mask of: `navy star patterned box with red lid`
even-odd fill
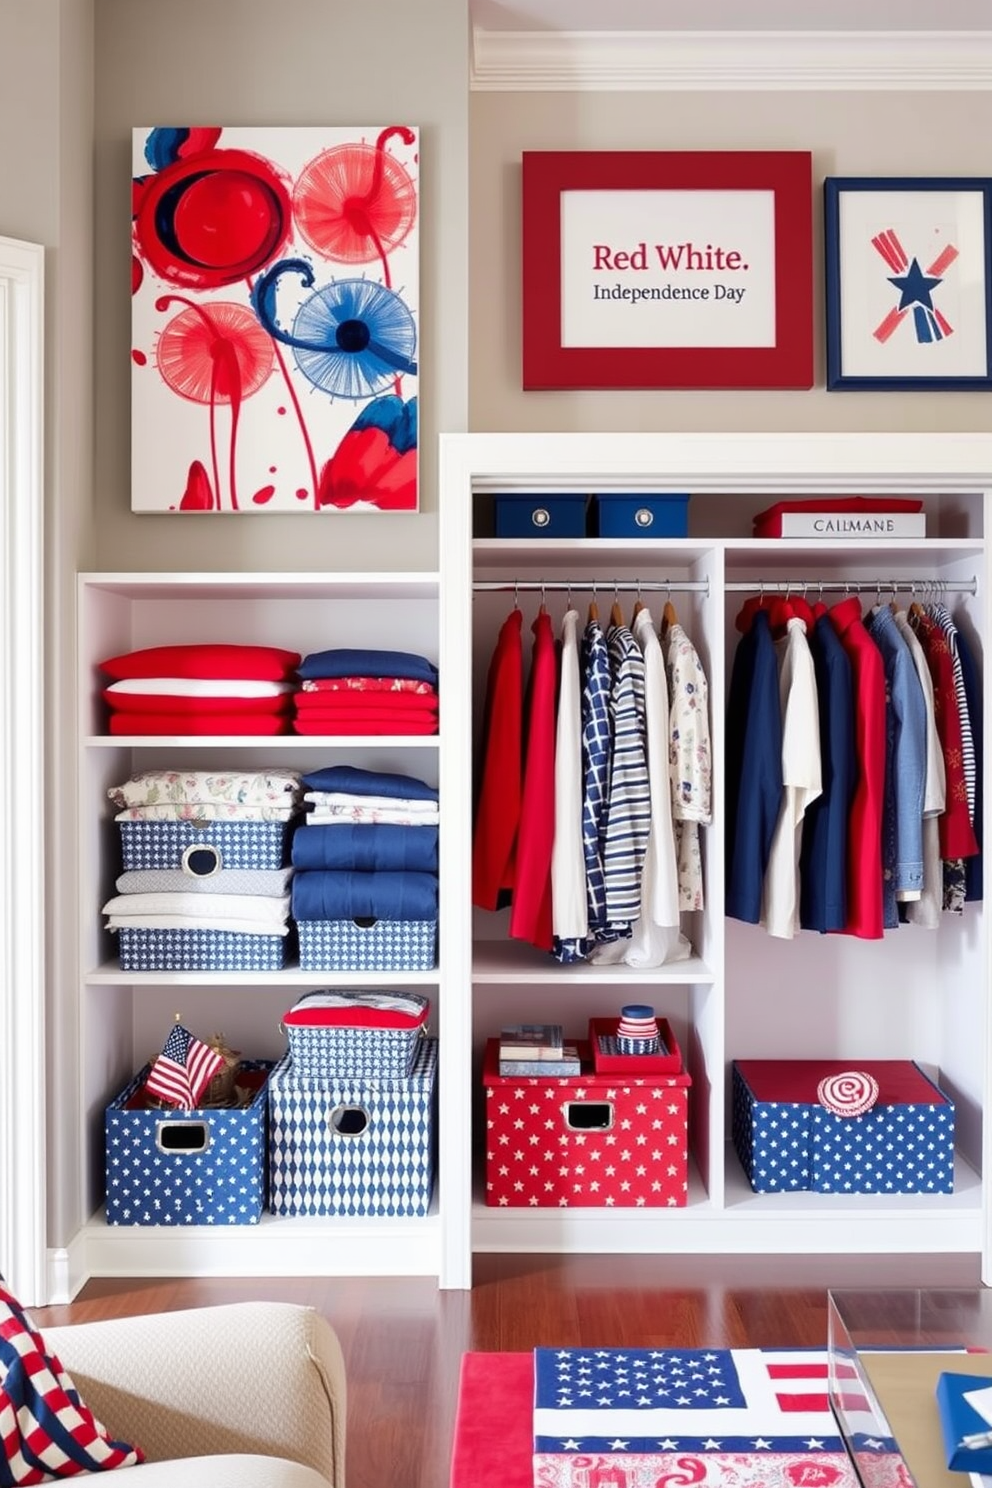
[[[911,1060],[746,1060],[733,1062],[732,1133],[737,1154],[754,1191],[761,1193],[805,1190],[838,1194],[953,1193],[955,1108],[948,1096]],[[828,1108],[817,1095],[822,1082],[857,1074],[861,1082],[878,1086],[871,1108],[850,1116]]]
[[[584,1072],[574,1077],[529,1077],[499,1075],[499,1039],[487,1041],[483,1075],[486,1109],[486,1204],[491,1207],[560,1208],[683,1207],[688,1197],[688,1091],[692,1081],[686,1073],[645,1074],[634,1058],[630,1074],[595,1072],[589,1042],[577,1044]]]

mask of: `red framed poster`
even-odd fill
[[[580,388],[811,388],[813,381],[812,161],[810,152],[576,152],[524,152],[522,159],[523,386],[526,390]]]

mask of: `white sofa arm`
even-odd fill
[[[149,1461],[238,1452],[282,1457],[313,1467],[336,1488],[344,1488],[346,1404],[344,1365],[338,1337],[329,1323],[312,1309],[288,1303],[246,1302],[43,1329],[43,1336],[76,1384],[82,1398],[113,1436],[142,1446]]]

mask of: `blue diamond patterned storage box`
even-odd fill
[[[375,920],[370,922],[343,919],[339,920],[296,920],[300,969],[322,971],[375,971],[428,970],[434,968],[437,922],[433,920]]]
[[[953,1193],[955,1106],[915,1063],[904,1061],[745,1060],[734,1063],[732,1129],[736,1151],[755,1192],[806,1190],[827,1193]],[[871,1076],[879,1086],[875,1104],[861,1115],[839,1115],[820,1104],[817,1091],[822,1081],[851,1071]]]
[[[106,1217],[109,1225],[257,1225],[266,1204],[266,1173],[267,1084],[272,1062],[244,1061],[238,1075],[238,1084],[253,1090],[249,1105],[237,1108],[204,1108],[189,1112],[144,1108],[143,1086],[151,1065],[145,1067],[105,1111]]]
[[[120,969],[126,971],[172,970],[279,970],[284,966],[286,937],[275,935],[259,935],[205,928],[156,929],[140,928],[124,928],[118,931]]]
[[[430,1002],[423,994],[372,990],[327,989],[305,993],[283,1016],[295,1076],[302,1079],[342,1076],[379,1079],[407,1076],[415,1063],[419,1040],[425,1035]]]
[[[438,1041],[422,1037],[410,1075],[389,1079],[330,1078],[321,1080],[300,1079],[288,1054],[276,1066],[269,1083],[269,1208],[277,1215],[423,1216],[429,1211],[435,1164],[435,1095]]]
[[[146,821],[119,822],[124,871],[185,867],[191,852],[198,854],[203,861],[193,863],[193,872],[204,875],[212,866],[215,870],[237,868],[274,869],[288,865],[291,824],[283,821],[248,821],[214,820],[198,824],[190,820],[174,821]]]

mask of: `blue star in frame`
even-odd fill
[[[898,277],[889,277],[889,282],[900,291],[901,296],[898,308],[901,312],[916,303],[933,310],[931,291],[943,281],[940,277],[925,276],[919,265],[918,260],[914,257],[906,274]]]

